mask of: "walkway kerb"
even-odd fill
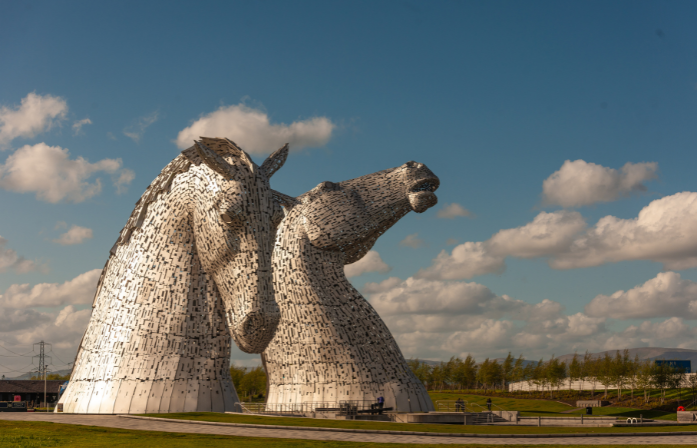
[[[697,435],[697,431],[655,432],[627,433],[567,433],[527,434],[492,434],[470,433],[438,433],[432,432],[398,431],[340,428],[269,425],[238,423],[212,422],[193,420],[185,420],[128,415],[117,415],[121,418],[139,419],[184,424],[199,424],[217,426],[223,426],[276,429],[337,432],[404,435],[423,436],[446,437],[498,438],[557,438],[580,437],[603,437],[674,436]]]

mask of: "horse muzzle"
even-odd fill
[[[416,180],[411,183],[407,191],[407,197],[412,208],[415,212],[420,213],[437,204],[438,200],[434,192],[439,186],[439,179],[434,176]]]
[[[280,320],[280,312],[277,310],[264,312],[258,311],[253,312],[244,316],[231,331],[233,339],[242,352],[251,353],[260,353],[264,351],[274,336]]]

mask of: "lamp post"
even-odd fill
[[[46,411],[47,412],[48,412],[47,399],[47,380],[46,382],[47,377],[46,372],[47,374],[47,366],[44,366],[44,404]]]

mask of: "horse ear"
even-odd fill
[[[266,174],[267,178],[271,178],[274,173],[283,166],[287,158],[289,150],[289,145],[287,142],[284,146],[277,150],[273,153],[265,160],[261,166],[261,170]]]
[[[288,209],[290,209],[296,205],[300,203],[296,198],[289,196],[272,189],[271,191],[273,199],[276,202]]]
[[[218,154],[207,146],[201,141],[195,141],[195,147],[196,151],[206,165],[227,179],[231,177],[233,173],[233,168]]]

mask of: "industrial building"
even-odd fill
[[[54,403],[58,400],[58,396],[60,387],[66,381],[60,380],[49,380],[45,382],[41,380],[0,380],[0,401],[16,401],[15,397],[20,397],[18,401],[25,401],[29,403],[29,407],[37,406],[44,401],[44,386],[46,386],[46,399],[49,404]]]

